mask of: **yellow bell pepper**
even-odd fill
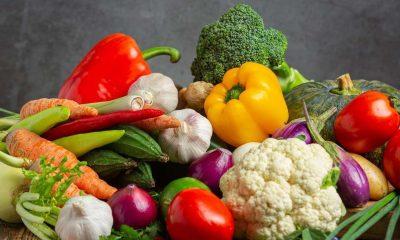
[[[221,83],[215,86],[207,97],[204,106],[207,117],[210,121],[217,136],[226,142],[234,146],[238,146],[250,142],[260,142],[272,134],[278,129],[284,126],[288,119],[288,109],[277,77],[270,69],[261,64],[250,62],[246,62],[239,68],[232,68],[226,72]]]

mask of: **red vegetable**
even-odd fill
[[[383,165],[383,169],[386,176],[389,181],[396,189],[400,189],[400,131],[398,131],[393,138],[391,138],[386,147],[384,152]]]
[[[167,230],[172,240],[202,240],[206,239],[219,240],[233,240],[234,225],[233,218],[230,212],[220,199],[210,192],[202,189],[188,189],[180,192],[171,203],[168,209],[167,220]]]
[[[375,91],[368,91],[354,98],[338,115],[334,124],[334,131],[337,141],[348,151],[356,153],[366,153],[374,150],[382,145],[394,135],[399,127],[400,121],[399,115],[386,94]]]
[[[83,133],[101,130],[120,124],[126,124],[145,119],[152,118],[160,116],[165,113],[161,110],[155,109],[142,109],[144,110],[132,111],[124,111],[116,112],[104,115],[99,115],[94,117],[84,118],[76,120],[63,124],[51,129],[44,134],[43,137],[49,140],[52,140],[67,136]]]
[[[157,207],[156,203],[153,199],[147,192],[136,186],[132,184],[122,189],[117,192],[109,199],[108,203],[111,207],[114,221],[114,227],[118,229],[122,224],[127,225],[137,229],[143,228],[154,222],[157,217]]]
[[[59,93],[59,98],[71,99],[79,103],[88,103],[112,100],[126,95],[129,88],[140,76],[150,74],[151,70],[146,60],[159,55],[170,55],[171,62],[177,62],[180,58],[180,54],[178,50],[170,47],[155,47],[141,52],[135,40],[129,36],[121,33],[115,33],[107,36],[96,44],[86,55],[74,70],[62,87]]]

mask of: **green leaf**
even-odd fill
[[[115,229],[112,230],[112,234],[109,236],[102,236],[101,235],[100,240],[152,240],[158,236],[162,235],[163,231],[164,231],[163,227],[160,222],[156,222],[143,229],[140,229],[136,230],[126,225],[122,225],[119,230],[115,230]]]
[[[339,179],[340,175],[340,169],[337,167],[333,167],[324,178],[322,182],[321,188],[324,189],[325,189],[331,186],[336,186],[337,183]]]
[[[303,229],[300,229],[285,237],[285,240],[325,240],[327,236],[325,233],[319,230],[307,228]]]
[[[138,167],[134,169],[120,175],[119,178],[120,182],[124,185],[130,184],[134,184],[142,188],[149,189],[154,188],[155,186],[155,181],[153,176],[151,167],[147,162],[141,161],[139,162],[138,163]]]

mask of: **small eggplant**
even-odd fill
[[[300,118],[292,121],[286,125],[282,128],[278,129],[273,135],[272,137],[278,139],[282,139],[297,138],[303,141],[307,144],[309,144],[313,142],[313,140],[310,132],[308,129],[306,120],[304,118]],[[314,122],[316,122],[316,124],[318,131],[320,131],[324,128],[325,124],[325,122],[337,111],[334,109],[330,109],[325,112],[319,116],[313,117],[312,117]]]
[[[334,160],[336,166],[339,166],[340,174],[337,184],[339,194],[346,206],[350,208],[360,207],[366,204],[370,197],[369,185],[367,175],[358,163],[354,160],[352,156],[340,147],[335,142],[326,141],[322,138],[314,124],[314,121],[310,117],[305,102],[303,102],[304,113],[309,131],[314,141],[322,146]],[[334,108],[335,112],[336,108]]]

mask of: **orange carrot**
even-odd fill
[[[9,152],[12,156],[27,158],[37,162],[42,157],[46,158],[52,166],[59,166],[64,158],[68,158],[64,165],[64,166],[70,168],[74,167],[79,161],[73,153],[29,131],[25,129],[18,129],[7,135],[6,144]],[[78,188],[89,194],[101,199],[109,199],[117,189],[109,185],[104,181],[100,179],[98,175],[94,170],[87,166],[83,166],[79,169],[84,173],[75,179],[74,182]]]
[[[81,105],[74,101],[66,99],[62,99],[52,98],[50,99],[45,98],[34,100],[28,102],[22,107],[20,111],[20,116],[22,120],[27,117],[35,114],[49,108],[61,105],[69,108],[71,112],[70,119],[78,119],[88,117],[97,116],[98,114],[97,109],[87,106]]]
[[[170,128],[176,128],[180,126],[180,121],[176,118],[172,116],[166,115],[161,115],[161,116],[153,118],[143,120],[132,123],[132,125],[133,125],[145,131],[158,131]]]

